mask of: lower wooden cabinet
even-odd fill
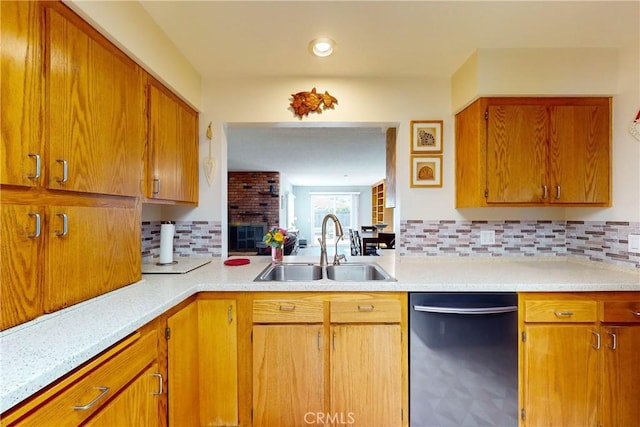
[[[232,299],[213,299],[204,295],[167,318],[168,374],[168,414],[169,426],[183,427],[194,426],[238,426],[238,368],[236,300]]]
[[[356,294],[315,293],[311,294],[255,294],[253,298],[252,356],[252,402],[253,426],[358,425],[391,427],[408,425],[407,409],[407,358],[406,339],[406,294]]]
[[[520,294],[520,382],[521,426],[557,426],[572,425],[610,427],[640,425],[640,407],[636,399],[640,392],[640,292],[602,292],[590,293]]]
[[[24,403],[4,414],[0,422],[1,426],[45,426],[49,425],[64,426],[90,425],[101,426],[162,426],[162,412],[159,408],[159,397],[162,392],[163,377],[158,368],[158,335],[155,329],[143,329],[120,342],[64,378],[35,395]]]
[[[317,415],[324,412],[324,375],[325,355],[324,346],[325,338],[322,324],[278,324],[274,325],[253,325],[253,426],[301,426],[305,424],[305,417],[309,420]]]

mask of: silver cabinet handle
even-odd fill
[[[555,199],[560,199],[561,195],[561,189],[560,185],[556,185],[556,192]]]
[[[636,311],[632,310],[631,313],[635,316],[636,316],[640,317],[640,311]]]
[[[374,305],[358,305],[358,311],[363,312],[370,312],[374,310]]]
[[[157,195],[158,194],[160,193],[160,189],[161,187],[160,183],[160,179],[154,179],[152,180],[153,184],[152,193]]]
[[[81,405],[75,406],[72,408],[75,410],[88,410],[107,394],[110,390],[109,387],[101,386],[95,388],[100,391],[100,394],[95,398],[91,401],[85,405]]]
[[[233,306],[231,305],[229,305],[228,310],[228,322],[230,325],[233,321]]]
[[[543,200],[547,198],[548,191],[547,186],[548,185],[543,185],[542,187],[543,191],[542,198]]]
[[[336,347],[336,342],[337,338],[336,336],[336,332],[333,332],[333,348],[335,351]]]
[[[57,213],[56,216],[62,218],[62,231],[60,231],[56,230],[56,236],[61,237],[65,237],[68,233],[68,219],[67,214],[61,213]]]
[[[279,308],[280,311],[294,311],[295,309],[295,305],[280,305]]]
[[[29,180],[30,179],[34,179],[35,180],[40,178],[41,172],[41,159],[40,155],[33,153],[29,153],[28,156],[34,158],[35,160],[35,170],[34,174],[28,175]]]
[[[318,330],[317,337],[318,350],[321,350],[322,348],[321,344],[322,344],[321,336],[321,332],[319,331]]]
[[[574,313],[571,311],[554,311],[555,316],[558,317],[569,317],[573,316]]]
[[[30,212],[28,215],[31,217],[35,218],[35,230],[33,234],[28,234],[27,237],[30,238],[36,238],[40,237],[41,231],[41,219],[40,214],[34,212]]]
[[[591,346],[595,349],[598,350],[601,348],[601,337],[599,333],[595,331],[591,331],[591,332],[596,338],[596,344]]]
[[[617,336],[615,333],[607,332],[610,337],[611,335],[612,341],[611,345],[607,346],[612,350],[616,350],[617,348]]]
[[[156,392],[152,392],[152,395],[156,396],[158,395],[162,395],[163,393],[163,378],[162,374],[158,373],[154,373],[150,375],[158,378],[159,382],[159,390]]]
[[[63,175],[61,179],[57,179],[55,180],[59,183],[64,183],[68,181],[68,164],[67,160],[60,159],[56,160],[57,163],[61,163],[63,168]]]

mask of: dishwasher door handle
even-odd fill
[[[415,305],[413,310],[417,311],[430,313],[447,314],[474,315],[479,315],[496,314],[514,312],[519,308],[516,306],[507,306],[489,307],[473,308],[451,307],[425,306]]]

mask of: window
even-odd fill
[[[339,244],[349,244],[347,229],[357,227],[359,193],[310,193],[311,209],[311,228],[313,235],[312,244],[316,245],[321,235],[322,222],[326,214],[333,214],[337,216],[343,228],[345,236],[340,240]],[[327,243],[334,244],[335,234],[335,227],[330,220],[327,229]]]

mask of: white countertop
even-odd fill
[[[381,291],[422,292],[438,291],[461,292],[533,291],[640,291],[640,272],[620,269],[601,264],[570,260],[563,258],[475,258],[409,257],[397,258],[389,250],[384,257],[350,257],[348,262],[376,262],[395,278],[397,282],[335,282],[327,279],[311,282],[254,282],[253,280],[271,260],[267,257],[252,256],[250,264],[241,266],[225,266],[219,258],[186,274],[148,274],[139,282],[5,331],[0,333],[0,414],[72,370],[195,293],[209,291]],[[285,262],[318,262],[317,257],[285,257]]]

